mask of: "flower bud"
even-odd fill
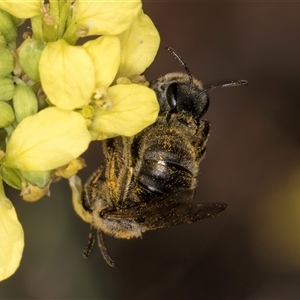
[[[19,170],[19,172],[23,180],[23,182],[28,182],[32,185],[36,186],[39,188],[44,189],[49,183],[51,179],[50,172],[51,171],[25,171]]]
[[[17,36],[17,31],[12,19],[11,15],[5,11],[4,11],[0,9],[0,30],[1,34],[5,37],[7,44],[11,43],[11,42],[15,41],[15,40]]]
[[[12,123],[15,119],[15,116],[12,107],[8,104],[6,102],[0,101],[0,128],[5,127],[6,127],[12,124]]]
[[[0,79],[0,100],[5,101],[11,100],[13,97],[14,92],[14,88],[15,88],[13,80],[10,78],[2,78],[4,79]]]
[[[25,18],[19,18],[15,16],[12,15],[11,17],[12,17],[13,24],[17,27],[22,25],[26,20]]]
[[[45,46],[45,43],[34,39],[27,38],[22,44],[19,49],[18,52],[19,62],[20,66],[25,73],[34,81],[38,82],[40,81],[39,68],[39,63],[41,55],[42,52]]]
[[[25,118],[32,115],[36,114],[38,110],[38,103],[36,95],[33,92],[30,87],[25,84],[21,84],[16,86],[13,98],[13,105],[16,117],[16,119],[19,123]]]
[[[13,55],[10,50],[9,50],[3,46],[0,46],[0,78],[4,78],[14,70],[14,59]]]

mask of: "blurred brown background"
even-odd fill
[[[210,94],[211,104],[207,117],[211,121],[213,130],[209,140],[207,155],[201,165],[197,193],[195,202],[224,202],[228,204],[227,210],[216,219],[146,233],[141,240],[118,240],[108,237],[105,243],[120,269],[110,268],[105,262],[96,246],[88,260],[83,259],[81,254],[87,242],[89,227],[75,215],[71,202],[71,193],[66,180],[52,186],[51,197],[31,204],[23,202],[16,191],[6,190],[13,201],[25,231],[26,245],[21,265],[15,275],[0,284],[0,299],[7,299],[300,299],[300,123],[299,119],[300,103],[300,3],[286,2],[230,2],[146,1],[143,9],[153,20],[161,35],[161,46],[157,58],[146,74],[149,81],[168,72],[182,70],[178,62],[163,49],[171,45],[184,59],[194,75],[206,83],[226,79],[247,79],[250,84],[246,87],[213,90]],[[83,180],[101,163],[101,143],[96,143],[84,156],[88,165],[80,174]]]

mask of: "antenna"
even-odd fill
[[[190,80],[190,84],[189,95],[191,95],[192,88],[193,84],[193,76],[186,64],[183,60],[175,51],[172,47],[166,47],[166,50],[171,54],[179,61],[181,65],[185,70],[187,74],[188,75]]]
[[[227,82],[222,82],[215,84],[212,85],[206,88],[199,93],[196,97],[197,100],[202,94],[212,90],[216,88],[233,87],[247,85],[248,83],[248,81],[246,80],[234,80]]]

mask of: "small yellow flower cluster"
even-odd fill
[[[120,135],[129,136],[135,135],[156,120],[159,108],[155,93],[151,90],[142,74],[153,61],[159,46],[159,35],[150,18],[143,12],[141,0],[74,0],[52,0],[45,2],[41,0],[24,1],[18,0],[0,0],[0,189],[0,281],[14,273],[20,262],[24,241],[23,231],[11,202],[6,198],[3,187],[3,181],[20,191],[25,200],[34,201],[49,193],[49,184],[58,178],[69,178],[85,165],[79,157],[88,147],[91,141],[104,139]],[[17,27],[27,19],[31,19],[31,31],[23,34],[24,42],[16,47]],[[88,36],[94,37],[81,46],[77,45],[79,39]]]

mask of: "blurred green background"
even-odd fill
[[[217,2],[159,1],[144,1],[144,9],[156,25],[161,35],[161,46],[156,60],[146,73],[148,80],[152,80],[161,75],[173,71],[182,71],[178,62],[163,49],[170,45],[181,55],[194,75],[205,83],[226,79],[247,79],[250,84],[246,87],[213,90],[210,94],[211,104],[207,117],[211,121],[213,130],[209,140],[206,157],[201,166],[195,202],[223,202],[228,204],[227,210],[216,219],[146,233],[141,240],[117,240],[106,236],[106,244],[119,269],[110,268],[103,259],[97,246],[87,261],[81,255],[87,243],[89,227],[74,213],[71,202],[71,192],[66,180],[52,185],[51,196],[35,203],[25,203],[19,196],[19,192],[7,188],[7,194],[14,204],[20,220],[24,227],[26,245],[20,268],[12,277],[0,283],[0,299],[300,299],[300,102],[300,3],[290,2]],[[78,173],[84,181],[102,161],[101,143],[94,143],[90,150],[84,154],[88,167]]]

